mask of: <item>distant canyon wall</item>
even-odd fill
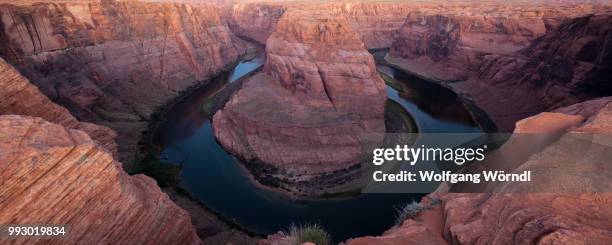
[[[565,19],[597,12],[605,12],[608,7],[589,3],[580,4],[556,3],[556,5],[540,3],[531,3],[515,4],[500,2],[474,3],[466,2],[457,2],[440,4],[423,2],[376,2],[330,3],[268,2],[266,3],[241,3],[233,5],[228,14],[229,23],[235,33],[265,44],[267,38],[271,35],[284,12],[291,9],[304,9],[313,8],[330,10],[333,14],[346,16],[353,28],[358,34],[368,49],[390,48],[407,18],[418,16],[439,15],[462,18],[465,26],[469,26],[474,34],[470,41],[466,39],[470,46],[475,47],[492,42],[488,39],[503,39],[505,46],[491,49],[491,45],[484,45],[490,50],[505,49],[516,50],[529,44],[531,40],[541,35],[548,29],[556,27]]]
[[[478,105],[485,109],[502,130],[507,131],[512,130],[514,122],[543,111],[548,111],[594,98],[612,95],[612,88],[609,81],[612,67],[612,29],[612,15],[592,15],[568,20],[536,39],[528,46],[510,55],[490,53],[480,55],[471,61],[473,65],[464,82],[452,84],[457,90],[467,94],[475,100]]]
[[[136,151],[136,141],[146,126],[146,121],[157,108],[177,96],[181,91],[202,81],[223,70],[245,52],[246,44],[234,35],[220,16],[222,12],[217,6],[205,4],[196,5],[103,1],[78,3],[43,3],[27,6],[0,5],[0,55],[17,68],[49,98],[67,108],[78,119],[109,126],[119,132],[120,154],[129,160]]]
[[[268,38],[276,29],[276,25],[288,7],[284,4],[251,3],[246,3],[244,4],[236,4],[231,7],[227,15],[229,25],[233,32],[242,37],[246,37],[259,43],[260,44],[265,45]]]
[[[474,99],[476,103],[488,113],[502,131],[512,131],[515,122],[543,111],[547,111],[593,98],[612,95],[612,89],[609,82],[612,66],[610,47],[612,19],[611,14],[599,14],[567,19],[552,29],[528,29],[530,21],[525,24],[508,22],[509,26],[497,25],[493,22],[480,26],[489,29],[501,28],[506,32],[515,33],[515,37],[497,34],[490,34],[473,36],[469,25],[465,25],[464,18],[446,17],[438,15],[409,18],[400,30],[399,36],[394,43],[387,61],[417,75],[432,79],[451,81],[459,81],[449,83],[455,90]],[[481,43],[472,46],[471,43]]]

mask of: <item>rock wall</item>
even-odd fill
[[[610,40],[612,39],[610,28],[612,21],[612,15],[592,15],[568,20],[555,29],[550,31],[545,35],[533,41],[531,45],[510,56],[497,55],[493,54],[483,56],[482,62],[467,81],[461,83],[453,84],[458,90],[468,94],[488,113],[501,129],[508,131],[512,129],[514,122],[542,111],[550,110],[593,98],[612,95],[612,89],[609,82],[609,75],[612,69]]]
[[[486,3],[479,6],[467,3],[457,3],[446,6],[425,6],[417,11],[408,12],[404,23],[395,37],[386,60],[393,65],[423,78],[441,81],[461,81],[449,84],[459,92],[472,99],[491,116],[501,131],[511,132],[516,121],[538,113],[599,96],[610,95],[610,89],[602,79],[611,65],[606,60],[609,19],[611,4],[581,4],[559,3],[552,5],[537,3],[515,5],[500,3]]]
[[[328,11],[317,9],[287,11],[279,22],[276,31],[268,39],[266,50],[267,58],[263,72],[249,79],[244,85],[213,118],[214,132],[220,143],[230,151],[248,160],[262,161],[279,170],[278,178],[285,179],[289,176],[289,183],[312,181],[317,176],[348,168],[357,163],[361,154],[361,137],[370,132],[385,132],[384,119],[384,106],[386,95],[384,81],[378,76],[373,59],[344,16],[335,16]],[[290,186],[291,191],[306,192]],[[312,187],[321,183],[312,183]]]
[[[610,138],[609,133],[612,129],[612,96],[574,105],[559,110],[560,113],[544,113],[518,122],[515,136],[522,133],[560,133],[561,137],[542,149],[536,151],[513,171],[531,170],[533,174],[532,179],[537,178],[545,180],[549,184],[543,193],[509,193],[529,186],[531,183],[496,184],[491,190],[498,193],[449,193],[449,189],[444,187],[426,197],[421,201],[421,205],[431,207],[412,218],[404,221],[402,225],[394,228],[379,237],[365,237],[349,240],[347,244],[357,245],[362,244],[529,244],[537,243],[550,244],[607,244],[612,236],[612,209],[609,204],[612,200],[611,193],[594,191],[609,189],[608,179]],[[511,143],[512,139],[500,149],[501,154],[512,154],[525,144]],[[598,133],[598,136],[582,138],[577,142],[577,137],[564,132]],[[575,176],[589,176],[580,178]]]
[[[42,118],[50,122],[56,123],[69,128],[82,130],[86,132],[103,148],[113,155],[117,155],[117,147],[115,141],[116,133],[109,128],[89,123],[80,122],[72,116],[68,110],[50,101],[37,87],[33,85],[9,64],[8,64],[0,57],[0,115],[7,114],[23,115]]]
[[[120,155],[127,159],[133,158],[127,155],[137,152],[136,143],[150,116],[156,109],[178,95],[183,90],[200,82],[225,69],[228,64],[236,61],[245,50],[245,44],[233,35],[220,16],[222,11],[213,5],[196,5],[103,1],[76,3],[44,3],[22,6],[0,4],[0,55],[17,68],[45,94],[52,100],[65,107],[78,119],[109,126],[119,133]]]
[[[392,44],[387,60],[413,73],[426,78],[445,81],[460,80],[466,80],[482,64],[482,56],[488,54],[505,55],[512,55],[529,44],[532,40],[543,35],[547,29],[547,20],[543,16],[537,17],[525,17],[522,13],[509,17],[497,17],[485,15],[469,16],[442,13],[437,14],[421,13],[412,13],[408,15]]]
[[[175,244],[201,244],[190,221],[189,214],[176,206],[157,186],[154,180],[143,175],[129,176],[125,173],[111,155],[94,143],[86,133],[36,118],[13,115],[2,115],[0,119],[0,210],[0,224],[64,224],[69,226],[67,238],[63,239],[47,240],[19,239],[10,241],[0,238],[0,243],[29,244],[36,242],[55,244]]]
[[[597,12],[601,13],[605,12],[607,8],[605,4],[593,2],[577,3],[552,1],[548,3],[544,1],[533,2],[509,3],[502,1],[478,2],[461,1],[441,4],[435,1],[431,2],[397,2],[371,1],[336,3],[310,3],[295,2],[271,2],[259,3],[255,2],[235,4],[230,12],[230,24],[234,32],[264,44],[269,36],[274,32],[277,23],[287,9],[326,9],[337,15],[343,15],[347,17],[352,27],[358,34],[368,49],[390,48],[396,38],[400,29],[405,23],[407,16],[417,17],[439,15],[467,18],[465,27],[474,33],[465,39],[466,46],[474,48],[484,48],[488,51],[499,52],[506,52],[515,51],[529,44],[531,40],[543,34],[546,30],[559,25],[564,19]]]
[[[386,48],[390,47],[395,37],[398,30],[403,24],[407,14],[419,8],[412,3],[390,2],[357,2],[353,3],[344,3],[330,4],[329,8],[332,8],[338,14],[346,15],[352,27],[358,34],[368,49]]]
[[[276,25],[284,13],[287,7],[287,5],[279,3],[278,4],[266,3],[245,3],[233,5],[228,15],[229,19],[228,23],[233,32],[243,37],[253,40],[261,44],[265,45],[268,38],[276,29]]]

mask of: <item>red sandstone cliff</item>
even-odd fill
[[[102,1],[75,3],[44,3],[22,6],[0,4],[0,55],[19,70],[49,98],[67,108],[80,120],[106,125],[119,132],[120,154],[125,159],[131,159],[130,154],[137,152],[136,143],[150,115],[157,107],[166,103],[187,88],[204,80],[224,69],[244,52],[245,44],[234,36],[220,16],[222,11],[214,5],[201,4],[197,5]]]
[[[86,133],[36,118],[12,115],[2,115],[0,119],[0,211],[0,224],[60,224],[69,226],[68,236],[64,239],[43,240],[20,239],[9,241],[18,244],[29,244],[33,242],[68,244],[200,244],[188,214],[176,206],[157,186],[154,180],[143,175],[129,176],[125,173],[111,155],[94,143]],[[0,243],[10,242],[0,237]]]
[[[593,98],[612,95],[612,88],[609,83],[612,66],[611,42],[612,38],[612,15],[594,15],[569,20],[537,39],[529,46],[510,56],[505,56],[492,54],[484,55],[479,67],[475,70],[473,75],[465,82],[453,84],[458,90],[468,94],[489,114],[502,130],[511,130],[513,122],[539,112],[553,109]]]
[[[287,7],[286,5],[280,3],[276,4],[260,3],[246,3],[244,4],[236,4],[232,6],[228,15],[229,19],[228,23],[233,32],[242,37],[246,37],[256,41],[261,44],[265,45],[268,38],[276,29],[276,25],[284,13]]]
[[[384,81],[378,76],[373,59],[344,16],[332,16],[328,11],[312,9],[286,12],[278,24],[276,32],[269,37],[266,48],[267,58],[263,73],[258,74],[246,81],[242,89],[235,94],[222,110],[216,113],[213,120],[215,136],[230,151],[248,160],[260,160],[280,170],[279,176],[294,176],[289,182],[311,181],[316,176],[347,168],[357,163],[361,153],[361,142],[363,135],[369,132],[384,132],[384,106],[386,95]]]
[[[543,111],[601,96],[611,95],[612,91],[606,81],[610,67],[608,47],[610,20],[610,5],[603,5],[596,9],[582,8],[578,5],[561,5],[556,11],[547,6],[516,7],[503,9],[503,4],[494,16],[484,11],[473,15],[455,13],[447,9],[433,15],[429,12],[409,14],[394,41],[386,60],[393,64],[422,77],[446,81],[462,81],[449,84],[459,92],[467,95],[489,114],[502,131],[511,131],[516,121]]]
[[[80,122],[73,117],[66,109],[52,102],[24,77],[10,65],[0,58],[0,115],[5,114],[13,114],[40,117],[50,122],[56,123],[72,129],[79,129],[88,133],[96,142],[110,153],[116,155],[117,147],[115,141],[116,133],[110,129],[106,127],[93,124]]]

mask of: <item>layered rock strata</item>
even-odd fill
[[[279,3],[278,4],[266,3],[243,3],[233,5],[230,10],[228,23],[233,32],[241,36],[255,41],[261,44],[265,45],[268,38],[276,29],[276,25],[284,13],[287,7],[287,5]]]
[[[547,31],[546,20],[542,17],[528,17],[520,15],[511,18],[507,17],[494,17],[485,15],[475,16],[460,16],[445,14],[417,14],[408,15],[392,44],[388,60],[401,66],[405,69],[424,77],[439,80],[465,80],[473,70],[479,67],[481,60],[481,56],[485,54],[512,55],[529,44],[531,40],[543,35]]]
[[[612,145],[609,134],[612,130],[612,98],[608,97],[560,109],[560,113],[544,113],[518,122],[514,137],[524,133],[561,133],[562,137],[537,151],[512,171],[532,170],[532,179],[537,178],[550,184],[534,193],[508,193],[530,187],[531,183],[494,184],[490,193],[449,193],[447,188],[441,188],[421,201],[421,205],[429,208],[378,237],[365,237],[349,240],[348,244],[513,244],[543,243],[548,244],[607,244],[612,236],[611,227],[612,209],[609,204],[612,200],[612,195],[607,192],[588,191],[595,190],[609,189],[609,149]],[[504,154],[513,154],[515,149],[525,146],[508,142],[500,151]],[[577,133],[595,133],[592,137],[576,137]]]
[[[67,108],[80,120],[107,125],[119,132],[120,152],[124,159],[131,159],[137,150],[136,143],[146,126],[146,121],[156,109],[178,95],[182,91],[225,69],[228,64],[235,62],[245,49],[245,44],[233,35],[220,16],[221,10],[216,6],[207,4],[197,5],[127,2],[105,1],[68,3],[44,3],[21,6],[6,4],[0,5],[0,55],[12,64],[34,83],[50,99]]]
[[[429,1],[431,2],[370,1],[335,3],[310,3],[294,1],[290,2],[276,2],[246,3],[234,4],[230,13],[230,25],[235,32],[264,44],[267,39],[273,32],[283,12],[290,9],[301,10],[315,7],[330,10],[333,14],[346,16],[353,28],[358,34],[368,49],[390,48],[408,15],[415,16],[428,16],[439,15],[461,17],[475,21],[469,24],[475,33],[480,31],[480,35],[474,35],[473,41],[479,42],[469,46],[477,48],[482,44],[490,50],[510,50],[526,46],[529,42],[543,33],[534,31],[533,26],[544,26],[548,29],[554,28],[567,18],[594,13],[604,13],[609,10],[609,6],[601,2],[590,2],[580,3],[549,1],[526,1],[509,3],[504,1],[474,2],[466,1],[450,2]],[[501,28],[510,32],[500,31],[495,28]],[[496,42],[495,46],[489,43]],[[518,31],[522,34],[515,35]]]
[[[149,243],[170,244],[201,244],[191,224],[189,214],[176,206],[157,186],[154,180],[143,175],[128,176],[108,152],[99,147],[85,132],[45,121],[39,118],[3,114],[0,118],[0,211],[0,224],[55,224],[68,226],[66,237],[62,239],[26,238],[8,240],[4,237],[0,238],[0,243],[25,244],[40,242],[55,244],[145,244]]]
[[[71,129],[78,129],[84,131],[102,147],[115,156],[117,152],[117,147],[115,142],[116,134],[114,131],[106,127],[88,123],[80,122],[72,116],[68,110],[50,101],[37,87],[32,84],[9,64],[8,64],[0,57],[0,115],[7,114],[23,115],[42,118],[50,122],[56,123]]]
[[[591,15],[566,21],[557,28],[537,39],[530,45],[511,56],[505,56],[492,54],[484,55],[480,66],[467,81],[452,85],[458,90],[468,94],[488,113],[501,129],[511,130],[514,122],[542,111],[546,111],[593,98],[612,95],[612,88],[609,83],[612,66],[611,40],[612,36],[612,15]]]
[[[308,181],[317,176],[351,167],[358,162],[362,152],[361,139],[367,133],[384,133],[384,106],[386,95],[384,81],[378,76],[372,56],[367,51],[345,17],[332,15],[327,11],[314,9],[306,11],[288,11],[278,23],[276,32],[269,37],[266,48],[267,58],[263,72],[249,79],[221,110],[214,115],[213,122],[215,134],[220,143],[233,153],[248,160],[262,161],[279,170],[276,177],[283,179],[291,176],[289,183]]]

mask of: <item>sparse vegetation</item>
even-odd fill
[[[320,226],[315,224],[313,225],[308,225],[298,226],[292,225],[290,228],[289,235],[292,239],[291,245],[300,245],[307,242],[311,242],[318,245],[326,245],[331,244],[331,240],[330,235]]]
[[[403,207],[398,209],[397,207],[396,210],[397,213],[396,216],[395,226],[399,226],[407,219],[413,218],[417,216],[419,212],[420,212],[425,209],[418,203],[414,201],[412,202],[407,204]]]
[[[441,204],[441,200],[437,198],[432,198],[425,206],[420,203],[413,201],[407,204],[402,208],[396,208],[396,218],[394,226],[398,226],[402,225],[405,220],[408,219],[415,218],[421,211],[428,210],[432,208],[437,205]]]
[[[95,106],[93,108],[94,113],[108,121],[123,121],[134,122],[142,120],[139,116],[132,114],[128,113],[116,112],[107,111],[99,107]]]
[[[177,180],[181,170],[181,165],[174,165],[162,162],[156,155],[149,153],[139,161],[139,162],[132,171],[134,172],[130,174],[141,173],[153,178],[157,181],[160,187],[172,187],[176,186]]]

